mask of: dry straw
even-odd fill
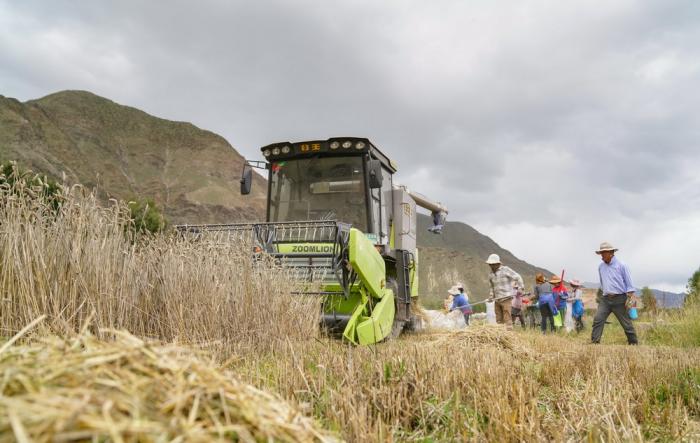
[[[67,194],[57,214],[35,199],[4,189],[0,209],[0,335],[11,337],[24,329],[24,336],[14,338],[0,351],[0,440],[73,439],[160,441],[161,433],[169,440],[206,441],[236,435],[241,439],[305,441],[324,437],[296,408],[242,383],[201,354],[187,349],[208,346],[242,381],[273,392],[313,413],[326,428],[336,429],[352,442],[398,441],[696,441],[700,440],[700,353],[697,348],[590,346],[569,338],[516,333],[499,328],[474,326],[458,332],[418,334],[370,347],[352,347],[333,339],[318,339],[318,302],[290,296],[295,284],[271,262],[251,262],[248,244],[208,238],[193,241],[169,235],[131,240],[124,234],[127,223],[125,208],[115,203],[105,209],[93,197],[76,187]],[[32,329],[24,327],[43,314],[47,318]],[[156,345],[143,338],[154,337],[170,345]],[[47,330],[65,338],[45,338]],[[115,330],[127,329],[138,338]]]
[[[448,332],[437,332],[426,336],[426,340],[431,341],[433,346],[446,346],[466,352],[471,348],[489,347],[493,349],[499,349],[506,350],[521,356],[534,356],[535,352],[531,349],[530,345],[523,340],[518,336],[504,327],[499,325],[473,325],[467,328]]]
[[[240,381],[235,375],[222,369],[203,354],[199,356],[191,350],[173,345],[162,345],[144,341],[125,332],[101,331],[114,338],[106,342],[86,333],[69,340],[50,336],[26,345],[13,345],[0,355],[0,442],[19,441],[156,441],[333,441],[332,437],[294,407],[276,396],[266,393]]]
[[[126,329],[138,336],[209,346],[228,352],[240,348],[270,348],[288,340],[306,339],[318,335],[319,300],[292,296],[294,284],[289,277],[268,260],[251,261],[252,246],[240,241],[224,241],[211,237],[197,239],[185,238],[174,233],[151,237],[144,235],[134,239],[127,235],[129,223],[128,210],[124,205],[114,201],[106,208],[95,197],[78,186],[64,192],[63,206],[56,212],[31,193],[7,188],[0,191],[0,336],[11,336],[36,317],[46,315],[45,325],[53,332],[71,333],[82,329],[89,316],[95,333],[103,328]]]

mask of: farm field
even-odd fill
[[[603,345],[587,345],[588,331],[570,337],[481,325],[459,330],[430,330],[369,347],[355,347],[321,334],[317,326],[318,299],[292,296],[293,283],[270,263],[251,263],[245,245],[213,241],[191,241],[168,234],[142,237],[131,231],[122,205],[102,208],[91,195],[75,187],[57,207],[44,204],[36,194],[4,193],[0,222],[0,290],[2,294],[0,361],[0,441],[204,441],[234,439],[242,441],[583,441],[692,441],[700,439],[700,354],[698,347],[700,309],[691,303],[683,312],[642,319],[638,325],[642,346],[628,347],[616,321],[606,327]]]

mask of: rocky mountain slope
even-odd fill
[[[243,159],[225,139],[211,132],[200,129],[189,123],[164,120],[84,91],[64,91],[24,103],[0,95],[0,161],[17,160],[25,167],[71,183],[81,183],[89,187],[96,186],[105,198],[130,199],[136,197],[151,197],[162,207],[167,218],[174,222],[215,222],[250,219],[262,217],[265,197],[264,179],[256,176],[252,195],[244,201],[237,191]]]
[[[103,197],[125,199],[149,197],[162,207],[167,219],[173,223],[220,223],[264,219],[265,180],[254,174],[253,194],[244,197],[239,194],[239,177],[244,160],[226,140],[211,132],[200,129],[189,123],[164,120],[84,91],[64,91],[24,103],[0,95],[0,161],[16,160],[23,166],[71,184],[80,183],[89,187],[97,187]],[[449,287],[457,281],[464,281],[475,299],[482,299],[488,292],[487,278],[489,269],[484,260],[491,252],[500,254],[504,263],[521,273],[529,286],[535,273],[541,270],[517,258],[490,239],[464,223],[449,222],[441,236],[428,233],[429,217],[419,216],[420,277],[421,292],[426,303],[433,306],[438,305]]]
[[[419,283],[425,304],[435,307],[446,295],[447,289],[458,281],[465,283],[472,300],[483,300],[489,293],[488,275],[490,270],[485,260],[493,252],[500,256],[503,263],[522,275],[529,292],[534,281],[534,275],[539,272],[550,275],[550,271],[537,267],[517,258],[509,251],[503,248],[490,238],[480,233],[472,227],[462,222],[448,221],[441,235],[432,234],[427,230],[431,223],[429,216],[418,214],[418,237],[420,268]]]

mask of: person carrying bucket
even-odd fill
[[[638,344],[636,332],[626,308],[635,301],[635,289],[632,283],[629,268],[614,255],[617,249],[607,242],[603,242],[595,253],[599,255],[602,261],[598,269],[602,295],[599,299],[597,311],[593,322],[591,342],[595,344],[600,343],[605,323],[610,314],[613,313],[620,323],[626,335],[628,344],[633,345]]]

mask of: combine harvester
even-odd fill
[[[267,222],[263,223],[211,225],[185,225],[177,227],[182,231],[198,233],[219,232],[236,237],[249,236],[256,253],[265,253],[273,257],[299,280],[306,282],[304,292],[323,296],[322,322],[331,333],[339,333],[350,342],[365,345],[396,337],[405,329],[414,330],[420,328],[420,320],[411,309],[418,294],[418,254],[416,242],[416,204],[431,211],[434,225],[428,230],[440,234],[448,210],[441,204],[393,183],[396,165],[366,138],[332,138],[327,140],[277,143],[260,148],[266,161],[246,161],[241,180],[241,194],[250,194],[253,167],[268,170]]]

